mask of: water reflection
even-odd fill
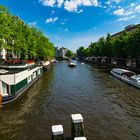
[[[15,102],[3,108],[0,112],[0,140],[28,140],[26,139],[35,140],[51,140],[51,125],[58,124],[62,124],[64,128],[65,136],[68,140],[70,136],[70,115],[73,113],[82,113],[84,118],[85,126],[85,132],[88,140],[98,139],[99,140],[135,140],[140,139],[140,92],[139,90],[128,85],[111,76],[109,73],[109,69],[96,67],[87,64],[83,65],[77,63],[77,68],[69,68],[66,61],[60,61],[59,63],[55,64],[49,72],[45,73],[41,79],[36,83],[19,99]]]

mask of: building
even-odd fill
[[[64,58],[67,52],[67,49],[63,47],[60,48],[56,47],[55,48],[55,57],[60,57]]]
[[[113,38],[115,38],[121,35],[122,33],[127,32],[131,32],[135,30],[139,27],[140,27],[140,24],[135,25],[133,24],[131,25],[129,25],[124,28],[125,29],[121,31],[112,35]]]
[[[20,57],[20,54],[16,51],[10,50],[10,51],[4,47],[5,46],[3,45],[8,43],[4,40],[6,39],[2,39],[3,44],[2,42],[0,48],[0,59],[4,60],[9,59],[16,59]],[[15,41],[12,41],[12,45],[14,42]]]
[[[62,47],[59,49],[59,56],[64,58],[66,54],[67,50],[66,48]]]

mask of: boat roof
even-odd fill
[[[28,68],[24,69],[26,68],[20,69],[6,69],[0,68],[0,75],[3,75],[14,74],[18,73],[27,69]]]
[[[122,73],[131,73],[135,74],[135,72],[123,69],[119,68],[115,68],[112,70],[121,74]]]

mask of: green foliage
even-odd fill
[[[75,56],[74,54],[71,50],[67,50],[66,55],[67,57],[71,58]]]
[[[0,6],[0,47],[2,46],[8,50],[8,52],[13,51],[18,53],[21,57],[20,59],[38,59],[45,60],[50,59],[54,57],[54,45],[50,42],[48,38],[42,34],[43,33],[35,28],[34,28],[27,25],[20,19],[18,17],[12,16],[8,13],[6,8],[1,5]]]
[[[107,36],[105,39],[104,37],[100,38],[97,42],[91,43],[88,48],[80,47],[77,51],[77,56],[81,58],[93,56],[105,56],[110,57],[127,58],[140,58],[140,28],[139,25],[136,29],[130,32],[125,31],[117,37],[111,37],[110,34],[107,34]]]

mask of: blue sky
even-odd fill
[[[62,46],[70,49],[74,51],[79,47],[83,46],[87,47],[91,42],[97,41],[100,37],[104,36],[108,33],[112,34],[117,32],[121,30],[126,26],[132,24],[136,24],[140,23],[140,0],[12,0],[14,1],[8,0],[0,0],[0,4],[1,4],[7,7],[11,14],[19,16],[22,20],[31,26],[34,26],[38,28],[53,42],[55,46]]]

